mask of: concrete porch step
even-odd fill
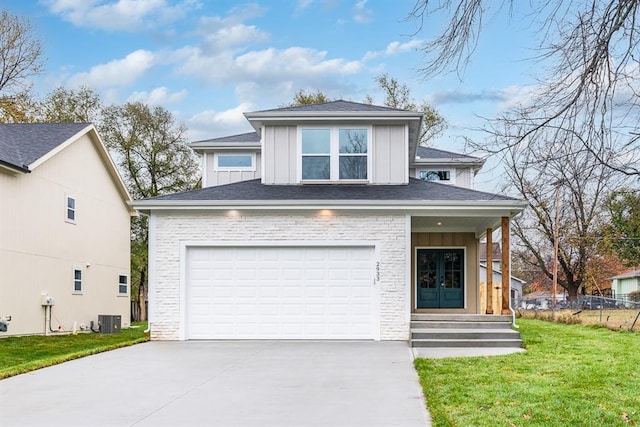
[[[520,339],[487,339],[477,340],[455,339],[417,339],[411,341],[411,347],[432,348],[522,348],[522,343]]]
[[[438,339],[476,340],[495,339],[519,339],[520,337],[519,333],[513,330],[507,329],[462,329],[444,328],[440,329],[432,328],[428,328],[424,329],[411,329],[411,339],[414,340],[427,339],[431,340]]]
[[[511,330],[511,321],[507,322],[495,322],[473,321],[456,322],[448,321],[417,321],[411,320],[410,325],[411,329],[427,329],[431,328],[438,329],[484,329],[507,330]]]
[[[506,322],[511,323],[512,317],[509,315],[497,315],[475,314],[450,314],[428,313],[411,313],[411,321],[436,321],[459,322],[486,322],[497,323]]]

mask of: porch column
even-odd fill
[[[511,315],[510,308],[510,244],[510,221],[509,217],[502,217],[501,225],[502,243],[502,258],[501,262],[502,280],[502,315]]]
[[[486,298],[486,314],[493,314],[493,273],[492,269],[493,265],[492,250],[492,234],[493,230],[489,227],[486,231]]]

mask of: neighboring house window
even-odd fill
[[[255,170],[254,154],[216,154],[214,156],[214,163],[215,167],[214,170],[227,171],[250,170]]]
[[[76,293],[82,293],[83,289],[83,284],[82,279],[83,273],[81,269],[74,269],[73,272],[73,292]]]
[[[68,222],[75,223],[76,221],[76,202],[75,198],[70,196],[66,196],[66,221]]]
[[[328,180],[332,181],[345,180],[367,180],[368,174],[369,132],[368,128],[323,128],[311,129],[301,129],[300,135],[301,141],[301,180]]]
[[[119,275],[118,290],[118,294],[121,295],[127,295],[128,293],[128,276],[126,275]]]
[[[425,181],[441,181],[447,183],[452,183],[452,174],[451,170],[419,170],[418,173],[418,178]]]

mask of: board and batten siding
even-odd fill
[[[130,319],[129,295],[118,296],[118,276],[122,274],[130,275],[130,217],[126,204],[117,190],[90,138],[85,135],[27,174],[12,175],[0,173],[0,284],[0,317],[11,316],[7,333],[1,335],[41,334],[45,332],[44,310],[41,304],[41,292],[47,292],[55,299],[53,327],[56,331],[59,321],[64,330],[72,330],[74,322],[87,325],[101,314],[122,315],[122,326],[128,326]],[[76,201],[76,224],[65,222],[66,195],[74,197]],[[83,273],[83,294],[78,296],[73,293],[73,268],[81,269]]]
[[[375,125],[373,128],[372,148],[373,174],[371,181],[374,184],[403,184],[407,183],[408,138],[405,126],[393,125]]]
[[[265,184],[293,184],[297,183],[297,165],[298,159],[297,126],[279,125],[277,126],[265,126],[263,133],[263,144],[264,168],[262,182]]]
[[[215,165],[215,157],[214,152],[209,152],[204,156],[206,177],[202,185],[207,187],[228,184],[243,181],[261,178],[261,169],[262,165],[260,152],[233,152],[221,151],[220,154],[251,154],[255,155],[255,170],[251,171],[236,171],[216,170]]]
[[[408,150],[408,137],[406,127],[402,125],[374,125],[371,138],[372,146],[370,151],[372,166],[372,176],[369,181],[373,184],[407,184]],[[263,184],[298,184],[298,164],[300,160],[298,150],[298,134],[296,126],[280,125],[270,125],[264,127],[263,144],[264,167]]]

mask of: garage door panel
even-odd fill
[[[373,292],[374,252],[372,247],[269,247],[255,248],[234,247],[188,248],[187,253],[186,326],[188,339],[373,339]]]

